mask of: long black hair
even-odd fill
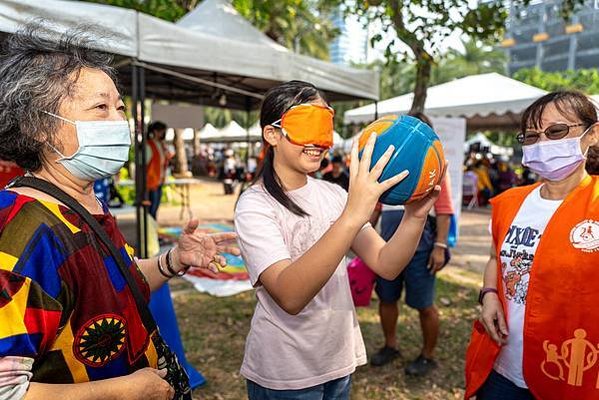
[[[308,103],[321,99],[326,102],[324,94],[317,89],[314,85],[303,81],[293,80],[279,85],[270,89],[266,94],[261,106],[260,117],[260,124],[262,129],[280,119],[284,113],[292,107],[299,104]],[[257,172],[254,183],[261,179],[266,190],[274,199],[290,211],[299,216],[307,216],[308,214],[287,195],[274,169],[274,148],[264,141],[266,152],[264,159]]]

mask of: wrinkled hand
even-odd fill
[[[123,386],[125,386],[128,393],[126,398],[130,399],[151,400],[171,400],[175,394],[174,390],[164,379],[166,375],[166,370],[160,370],[148,367],[139,370],[129,375],[118,378],[123,380]]]
[[[380,158],[372,169],[370,169],[373,149],[376,141],[377,133],[372,133],[364,149],[361,161],[359,158],[358,139],[354,140],[351,153],[350,174],[350,183],[346,211],[352,218],[356,218],[362,224],[367,222],[372,214],[379,199],[382,194],[406,178],[409,172],[406,170],[380,183],[378,181],[394,150],[394,146],[390,146],[387,150]]]
[[[492,339],[500,345],[503,345],[507,343],[508,330],[505,319],[501,303],[498,297],[495,293],[487,293],[483,298],[483,303],[481,315],[479,320],[483,325],[486,331]]]
[[[428,269],[432,275],[436,274],[439,271],[444,268],[445,264],[445,249],[437,246],[435,246],[433,250],[429,259]]]
[[[208,269],[217,274],[219,266],[224,267],[226,264],[226,260],[222,253],[229,253],[235,255],[240,255],[239,249],[231,243],[238,237],[235,233],[231,232],[224,233],[208,234],[196,231],[200,221],[193,219],[187,225],[184,229],[179,239],[177,247],[173,250],[174,262],[177,270],[185,269],[190,266]]]

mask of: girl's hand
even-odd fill
[[[508,331],[502,306],[497,295],[494,293],[488,293],[484,296],[480,319],[480,321],[491,338],[501,346],[507,342]]]
[[[231,241],[236,239],[237,235],[233,232],[210,234],[195,231],[200,223],[195,219],[188,222],[188,223],[179,239],[178,244],[173,251],[174,266],[177,271],[190,267],[190,266],[210,269],[213,273],[218,273],[218,266],[226,266],[226,259],[220,254],[227,253],[238,255],[241,253],[237,247],[230,244]]]
[[[372,169],[370,169],[373,149],[376,141],[377,133],[372,133],[368,140],[363,152],[362,159],[359,160],[358,139],[354,140],[351,153],[350,174],[350,182],[348,198],[345,211],[349,217],[355,220],[362,225],[368,221],[373,212],[378,200],[383,193],[406,178],[409,172],[405,170],[381,183],[377,181],[381,175],[391,156],[394,150],[394,146],[390,146]]]

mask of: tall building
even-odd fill
[[[332,14],[332,21],[334,26],[341,32],[330,45],[329,50],[331,61],[336,64],[346,65],[355,64],[365,64],[367,60],[368,32],[361,22],[355,16],[345,16],[342,6]]]
[[[599,0],[584,0],[584,4],[580,6],[569,21],[565,22],[560,14],[561,0],[533,0],[528,7],[511,7],[506,32],[506,37],[502,43],[503,47],[507,49],[509,57],[509,63],[508,67],[510,75],[522,68],[537,67],[545,71],[557,71],[569,69],[592,68],[599,68]]]

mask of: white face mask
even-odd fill
[[[117,174],[124,164],[128,160],[131,143],[131,134],[127,121],[72,121],[55,114],[44,111],[43,112],[69,123],[75,125],[79,147],[73,155],[67,157],[52,146],[53,150],[62,157],[58,161],[73,175],[77,178],[91,182]]]

